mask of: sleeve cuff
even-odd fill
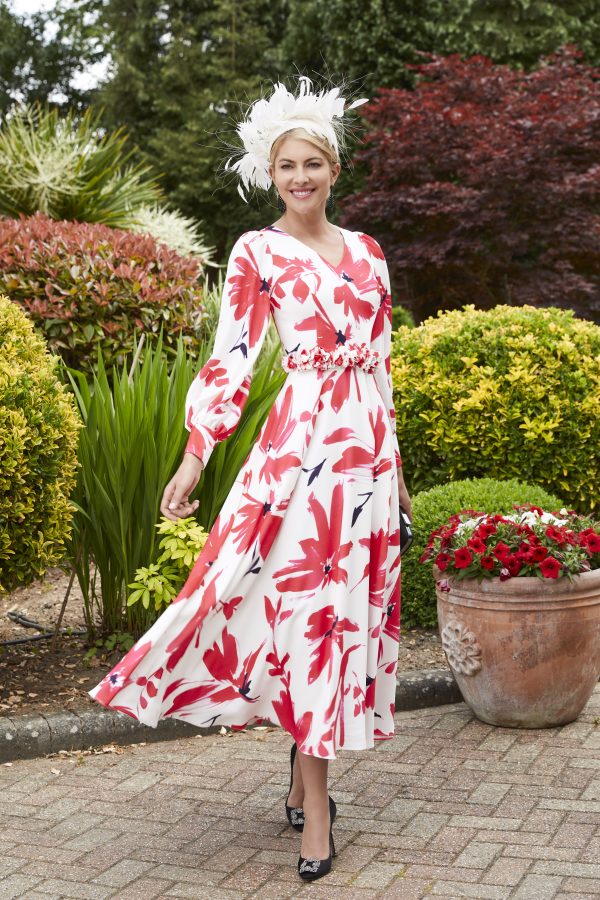
[[[184,453],[191,453],[200,459],[203,464],[203,468],[205,468],[208,455],[208,449],[205,438],[201,431],[193,426],[192,426],[188,440],[184,449]]]

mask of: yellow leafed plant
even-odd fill
[[[399,439],[407,481],[414,492],[467,477],[514,478],[549,489],[581,512],[593,511],[600,503],[600,327],[591,322],[576,318],[571,310],[501,306],[485,311],[469,306],[461,310],[441,313],[413,329],[402,327],[394,334],[391,364]]]
[[[42,338],[35,333],[30,318],[14,303],[0,294],[0,593],[27,584],[43,574],[48,567],[59,564],[65,556],[65,543],[71,532],[73,509],[69,499],[75,481],[77,438],[81,424],[72,398],[56,374],[58,358],[49,353]]]

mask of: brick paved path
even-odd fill
[[[397,738],[363,754],[345,752],[332,765],[332,792],[340,807],[335,829],[339,853],[330,876],[312,885],[302,885],[295,870],[300,838],[283,819],[283,799],[287,789],[289,738],[277,729],[127,747],[123,752],[21,761],[0,768],[0,898],[118,898],[124,900],[163,898],[285,898],[308,894],[316,898],[491,898],[580,900],[600,897],[600,689],[578,721],[559,730],[525,731],[492,728],[474,719],[463,704],[397,715]]]

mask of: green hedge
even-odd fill
[[[402,328],[394,335],[391,366],[394,384],[398,432],[409,488],[416,491],[468,477],[490,477],[517,478],[549,488],[580,512],[592,511],[600,502],[600,327],[588,321],[576,319],[570,310],[499,306],[485,312],[471,307],[438,315],[414,329]]]
[[[18,306],[0,295],[0,593],[28,583],[65,557],[65,541],[70,536],[73,511],[69,498],[75,479],[77,437],[80,424],[72,398],[56,375],[58,359],[49,354],[43,341],[35,334],[31,322]]]
[[[197,358],[202,339],[208,337],[203,321],[203,283],[202,268],[198,260],[182,257],[150,236],[114,229],[104,225],[53,220],[39,213],[33,216],[16,220],[0,217],[0,293],[4,292],[32,318],[53,352],[60,354],[68,366],[86,371],[94,370],[99,350],[106,367],[123,362],[131,347],[134,332],[157,336],[162,327],[164,348],[174,357],[180,334],[191,357]]]
[[[502,481],[489,478],[463,480],[435,487],[416,495],[413,499],[413,521],[414,543],[402,560],[402,628],[435,626],[437,622],[436,599],[431,563],[422,564],[418,561],[424,551],[432,531],[438,528],[452,515],[464,508],[495,514],[511,512],[515,504],[531,503],[550,511],[558,509],[563,505],[562,501],[539,486],[528,485],[515,479]]]

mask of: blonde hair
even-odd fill
[[[340,161],[335,150],[326,138],[319,134],[311,132],[302,127],[295,127],[278,136],[273,143],[270,150],[270,162],[272,166],[275,163],[279,149],[287,137],[295,137],[305,140],[310,143],[318,149],[325,155],[331,166],[337,165]]]

